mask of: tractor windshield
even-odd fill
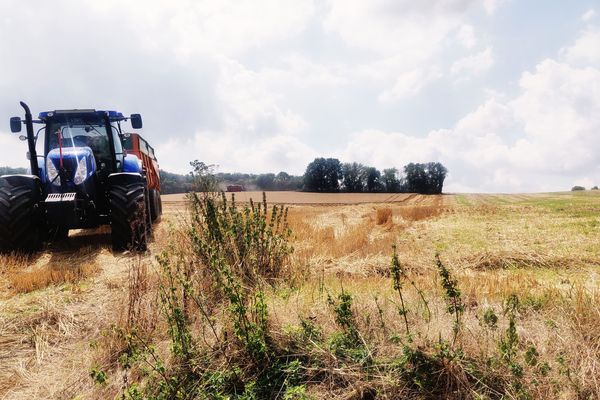
[[[69,117],[62,121],[54,121],[49,123],[47,129],[47,150],[48,152],[59,147],[90,147],[98,164],[106,163],[110,163],[111,157],[110,147],[108,135],[104,123],[99,119],[88,119],[77,117]]]

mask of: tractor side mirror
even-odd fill
[[[20,132],[22,127],[21,118],[19,117],[11,117],[10,120],[10,124],[11,132],[16,133]]]
[[[142,118],[140,114],[131,114],[130,118],[131,124],[134,129],[141,129],[143,124],[142,123]]]

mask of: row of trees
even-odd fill
[[[0,176],[4,175],[23,174],[27,174],[28,169],[24,168],[20,168],[4,167],[0,167]]]
[[[341,163],[337,158],[317,158],[308,165],[304,176],[294,176],[285,172],[260,174],[230,173],[212,173],[212,167],[196,161],[191,164],[197,173],[197,165],[201,165],[210,171],[216,182],[223,191],[227,185],[241,185],[247,190],[261,190],[270,191],[277,190],[325,192],[369,193],[386,192],[390,193],[409,192],[428,194],[438,194],[442,192],[447,170],[442,164],[436,162],[424,163],[411,163],[405,166],[401,172],[395,168],[390,168],[380,171],[376,168],[358,163]],[[194,174],[180,175],[161,170],[161,179],[162,193],[184,193],[194,190]]]
[[[411,163],[403,167],[402,173],[396,168],[383,169],[383,173],[373,167],[357,163],[341,163],[337,158],[317,158],[308,165],[305,172],[303,190],[319,192],[345,192],[356,193],[365,192],[369,193],[384,192],[394,193],[403,192],[409,192],[427,194],[437,194],[442,193],[443,185],[448,170],[439,162],[421,163]]]
[[[571,191],[585,191],[586,189],[586,188],[582,186],[577,185],[572,187]],[[598,186],[594,186],[589,190],[599,190]]]
[[[291,175],[283,171],[276,174],[272,173],[260,174],[232,173],[215,173],[214,177],[223,191],[227,185],[241,185],[247,190],[284,191],[290,191],[301,190],[303,185],[303,177]],[[192,191],[194,184],[194,180],[192,174],[184,175],[176,174],[161,170],[161,189],[163,194],[178,193],[184,193]]]
[[[249,176],[245,179],[234,179],[236,174],[226,174],[222,173],[216,175],[221,182],[230,182],[243,185],[250,188],[255,187],[261,190],[291,191],[296,190],[300,190],[304,179],[300,176],[294,176],[282,171],[277,174],[270,173],[254,175],[244,174]]]

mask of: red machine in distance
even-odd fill
[[[142,161],[142,167],[145,172],[150,198],[150,209],[153,222],[162,214],[162,203],[160,195],[160,182],[159,165],[153,147],[149,145],[147,141],[137,133],[127,133],[122,137],[123,146],[127,153],[135,155]]]

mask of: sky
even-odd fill
[[[314,157],[336,157],[345,162],[360,162],[382,169],[417,162],[440,161],[449,169],[446,192],[528,192],[567,190],[574,185],[600,185],[600,0],[211,0],[1,0],[0,5],[0,114],[0,165],[27,166],[26,145],[9,131],[8,117],[23,114],[17,102],[26,101],[34,112],[75,108],[116,109],[126,114],[141,113],[145,122],[142,133],[155,148],[162,169],[180,173],[190,172],[189,162],[196,159],[218,166],[219,172],[287,172],[300,175]]]

